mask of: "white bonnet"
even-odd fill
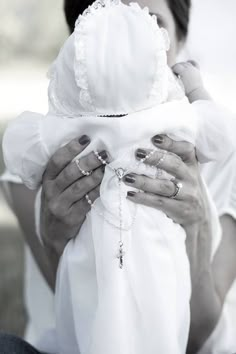
[[[74,116],[83,114],[102,115],[117,115],[126,114],[148,108],[167,100],[168,95],[170,70],[167,65],[167,57],[166,52],[169,48],[169,38],[166,30],[158,26],[156,18],[149,15],[147,8],[141,9],[138,4],[134,3],[127,5],[118,0],[97,0],[79,17],[76,23],[74,32],[65,43],[51,69],[51,81],[49,89],[49,97],[50,109],[56,113]]]

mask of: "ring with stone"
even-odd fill
[[[179,194],[180,190],[182,189],[183,185],[181,182],[177,182],[174,178],[172,181],[175,187],[175,191],[174,192],[170,197],[172,199],[176,199]]]
[[[80,161],[79,159],[75,159],[76,166],[77,166],[82,175],[86,176],[90,176],[92,173],[92,171],[85,171],[80,165]]]

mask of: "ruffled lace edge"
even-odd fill
[[[164,28],[160,28],[157,22],[157,17],[154,15],[150,15],[148,7],[141,8],[137,3],[130,3],[129,6],[135,11],[139,12],[151,27],[156,38],[156,69],[148,101],[146,105],[149,106],[159,104],[171,99],[180,99],[184,97],[184,92],[173,75],[167,64],[167,56],[166,52],[170,49],[170,41],[168,33]],[[75,48],[75,61],[74,65],[75,77],[76,82],[80,90],[79,99],[81,105],[87,112],[94,113],[96,110],[94,106],[89,87],[88,79],[88,75],[86,63],[86,39],[88,32],[89,24],[89,20],[92,20],[94,15],[101,14],[104,9],[111,6],[116,6],[123,3],[119,0],[96,0],[93,4],[86,9],[78,18],[75,24],[75,38],[74,42]],[[160,91],[160,83],[162,83],[164,89]]]

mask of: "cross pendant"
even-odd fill
[[[119,251],[117,257],[119,260],[119,266],[121,270],[123,267],[124,262],[124,258],[125,252],[123,250],[123,243],[120,243]]]
[[[124,177],[126,170],[120,167],[120,168],[115,169],[115,173],[119,180],[122,180],[123,176]]]

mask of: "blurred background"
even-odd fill
[[[8,121],[16,116],[24,110],[30,110],[43,113],[47,112],[47,82],[46,73],[51,62],[56,55],[67,34],[67,29],[64,20],[62,8],[62,0],[13,0],[9,1],[0,0],[0,12],[1,16],[0,27],[0,139]],[[236,0],[194,0],[189,39],[180,58],[195,59],[200,63],[203,72],[206,85],[214,98],[228,107],[236,113],[236,47],[235,43],[236,29],[235,23],[236,5]],[[23,282],[24,264],[23,239],[15,218],[3,200],[3,196],[0,191],[0,330],[22,335],[26,324],[27,318],[23,300],[24,290]],[[4,170],[2,155],[0,149],[0,175]]]
[[[47,83],[46,73],[51,62],[56,56],[67,35],[67,31],[62,10],[63,6],[63,0],[13,0],[9,1],[0,0],[0,101],[0,141],[7,122],[25,110],[47,113]],[[23,238],[15,218],[5,203],[0,188],[0,330],[22,335],[26,324],[27,316],[23,301],[24,285],[23,281],[24,267],[24,257]],[[0,147],[0,175],[5,171]]]

